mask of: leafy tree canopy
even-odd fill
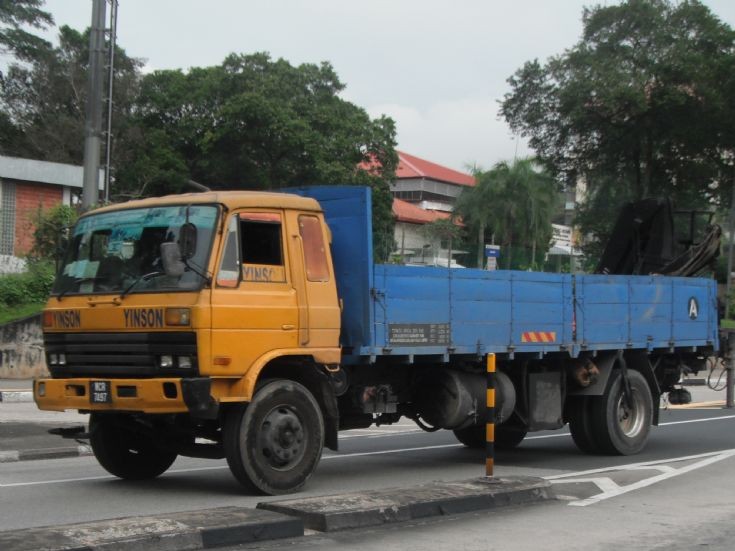
[[[580,219],[583,230],[604,237],[613,222],[617,203],[653,195],[670,195],[682,206],[697,207],[713,203],[729,193],[727,184],[733,177],[733,92],[735,88],[735,33],[698,1],[630,0],[617,5],[583,10],[583,34],[579,43],[543,64],[536,60],[528,62],[509,79],[511,90],[501,103],[501,112],[513,130],[526,137],[550,172],[573,186],[578,180],[587,183],[588,199],[582,207]]]
[[[0,0],[0,52],[9,53],[21,60],[30,60],[51,46],[47,41],[24,29],[25,26],[40,29],[53,25],[53,19],[51,14],[41,9],[45,0]]]

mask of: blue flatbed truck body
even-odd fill
[[[541,357],[550,353],[564,353],[575,358],[582,352],[629,350],[672,352],[683,349],[694,352],[700,349],[711,351],[718,349],[718,329],[716,283],[714,279],[655,276],[593,275],[407,266],[373,263],[372,247],[371,202],[369,189],[351,186],[324,186],[289,190],[320,201],[332,234],[332,252],[339,296],[343,302],[342,337],[344,364],[373,362],[382,356],[393,356],[409,363],[420,362],[422,356],[443,356],[447,362],[452,355],[470,355],[531,353]]]

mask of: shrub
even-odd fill
[[[28,272],[20,274],[11,274],[0,276],[0,304],[7,307],[33,303],[42,303],[48,298],[54,279],[54,269],[52,263],[35,261],[30,263]]]

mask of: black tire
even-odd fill
[[[594,398],[590,405],[590,423],[600,452],[612,455],[632,455],[641,451],[647,442],[653,415],[653,401],[649,387],[644,377],[637,371],[629,369],[627,373],[631,391],[631,408],[625,405],[622,374],[621,370],[613,370],[606,394]]]
[[[495,436],[494,440],[495,448],[503,450],[512,449],[518,446],[526,436],[527,432],[526,430],[501,426],[495,426]],[[475,449],[481,449],[486,447],[486,425],[477,425],[455,430],[453,432],[458,441],[468,447]]]
[[[124,424],[115,416],[98,415],[93,413],[90,422],[90,442],[93,453],[102,467],[110,473],[120,478],[130,480],[143,480],[152,479],[164,473],[173,463],[177,457],[177,453],[160,448],[152,437],[135,431]]]
[[[591,419],[591,397],[583,396],[573,396],[568,398],[568,409],[569,427],[573,440],[580,451],[589,454],[599,453],[599,449],[592,426]]]
[[[452,431],[459,442],[468,447],[474,449],[480,449],[486,447],[486,429],[485,425],[475,425]]]
[[[322,453],[324,438],[324,421],[318,404],[310,392],[298,382],[283,380],[274,380],[260,388],[249,405],[233,407],[226,415],[223,435],[225,454],[230,469],[237,480],[249,490],[269,495],[277,495],[295,492],[302,488],[317,466]]]
[[[502,450],[513,449],[517,447],[523,441],[527,434],[527,430],[502,426],[495,426],[495,447]]]

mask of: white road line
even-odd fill
[[[377,451],[371,452],[361,452],[341,455],[337,454],[324,455],[320,460],[339,459],[344,459],[354,457],[400,453],[412,451],[422,451],[436,449],[464,447],[460,444],[450,444],[446,445],[440,445]],[[107,476],[99,476],[49,480],[28,482],[6,483],[0,483],[0,488],[19,487],[49,484],[56,484],[96,480],[115,479],[116,477],[109,475]],[[181,469],[173,469],[166,472],[168,473],[184,473],[211,470],[220,470],[227,469],[227,466],[213,466],[211,467],[201,467]]]
[[[604,500],[637,490],[657,483],[707,466],[712,464],[735,456],[735,449],[733,449],[707,458],[690,465],[677,469],[673,472],[665,473],[642,480],[636,483],[609,490],[597,495],[582,500],[570,502],[568,505],[582,507],[594,504]]]
[[[722,454],[735,453],[735,448],[728,449],[686,456],[632,463],[621,465],[615,465],[599,468],[542,477],[551,481],[571,477],[577,477],[596,474],[618,470],[632,470],[642,468],[648,466],[656,466],[668,463],[672,463],[706,458]]]

